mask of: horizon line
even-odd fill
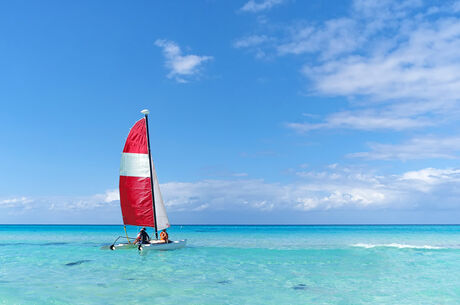
[[[460,223],[412,223],[393,223],[371,224],[373,223],[365,224],[342,224],[339,223],[335,224],[174,224],[170,226],[456,226],[460,225]],[[48,223],[43,224],[25,223],[8,223],[0,223],[0,226],[65,226],[125,226],[122,224],[70,224]],[[136,227],[136,225],[125,225],[127,226]]]

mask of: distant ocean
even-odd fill
[[[168,231],[172,239],[189,239],[187,248],[171,251],[152,251],[147,254],[139,254],[137,250],[101,250],[101,246],[111,244],[115,237],[125,234],[122,226],[83,226],[1,225],[0,230],[0,304],[239,304],[460,304],[460,226],[174,226]],[[134,237],[136,228],[130,228],[130,235]]]

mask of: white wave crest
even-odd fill
[[[397,243],[381,244],[374,244],[358,243],[351,246],[358,247],[368,248],[383,247],[390,247],[402,249],[443,249],[443,247],[434,246],[426,245],[417,245],[401,244]]]

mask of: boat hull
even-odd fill
[[[183,240],[175,241],[170,241],[169,243],[165,243],[157,242],[152,241],[151,243],[147,244],[138,245],[125,243],[121,243],[113,245],[113,247],[109,247],[109,249],[114,250],[120,250],[137,249],[142,251],[161,250],[173,250],[183,248],[186,246],[187,239]]]

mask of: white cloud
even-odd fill
[[[304,73],[313,80],[316,90],[322,93],[337,95],[362,95],[369,96],[378,101],[407,99],[412,100],[422,99],[431,101],[438,100],[457,100],[460,92],[460,77],[458,73],[460,66],[460,55],[457,51],[460,47],[460,19],[450,19],[422,23],[409,33],[407,39],[389,52],[382,52],[378,50],[366,56],[352,56],[339,60],[329,61],[322,65],[312,68],[306,66]],[[447,106],[441,103],[440,107]]]
[[[443,169],[427,168],[416,171],[410,171],[403,174],[399,179],[402,182],[408,187],[419,192],[426,194],[423,198],[426,202],[428,195],[432,198],[435,197],[434,203],[435,201],[442,206],[444,204],[447,208],[449,205],[458,206],[458,197],[460,194],[458,187],[460,180],[460,170],[451,168]],[[451,203],[448,202],[450,199]]]
[[[246,12],[253,12],[253,13],[271,9],[274,6],[282,4],[286,0],[262,0],[258,1],[254,0],[250,0],[239,10]]]
[[[264,58],[268,56],[264,50],[265,47],[273,41],[273,38],[265,35],[248,35],[250,36],[243,37],[237,40],[233,43],[233,47],[239,49],[247,49],[252,53],[254,53],[256,58]]]
[[[245,48],[257,46],[269,40],[268,36],[262,35],[252,35],[250,36],[244,37],[239,39],[234,42],[233,46],[236,48]]]
[[[416,171],[411,171],[398,175],[389,175],[385,176],[372,174],[362,170],[345,168],[335,165],[322,172],[308,171],[300,171],[295,174],[302,179],[289,184],[269,183],[262,180],[207,180],[191,183],[172,182],[161,185],[168,211],[183,211],[201,209],[212,211],[229,211],[253,209],[264,211],[287,210],[299,211],[345,209],[374,209],[378,208],[401,209],[407,209],[423,206],[442,205],[446,208],[455,207],[456,202],[446,199],[458,193],[457,186],[460,176],[460,169],[437,169],[429,168]]]
[[[160,185],[168,212],[173,213],[200,212],[205,218],[208,212],[250,213],[254,212],[277,213],[290,211],[296,213],[312,211],[353,210],[367,211],[388,210],[459,209],[458,200],[460,193],[458,186],[460,182],[460,169],[452,168],[425,168],[396,175],[378,175],[363,169],[349,168],[336,165],[326,167],[323,171],[308,171],[301,167],[296,173],[297,179],[290,183],[281,183],[267,182],[261,179],[213,180],[206,180],[194,182],[171,182]],[[4,222],[18,222],[19,216],[27,215],[38,223],[48,222],[61,223],[66,220],[75,223],[89,222],[96,223],[115,223],[121,221],[120,207],[113,189],[106,192],[90,196],[76,197],[42,197],[38,198],[26,197],[13,197],[0,200],[0,220]]]
[[[113,189],[115,190],[107,190],[105,194],[105,197],[104,202],[110,202],[120,200],[119,194],[119,190],[117,189]]]
[[[267,56],[271,53],[279,56],[312,54],[300,70],[308,81],[308,93],[312,95],[346,97],[350,102],[350,109],[326,115],[322,121],[289,123],[287,126],[301,132],[317,129],[332,128],[344,128],[366,130],[388,129],[393,130],[418,129],[452,122],[457,120],[460,110],[460,51],[460,18],[455,14],[459,2],[429,7],[424,7],[422,1],[414,0],[403,1],[381,0],[354,0],[348,14],[342,17],[315,23],[308,20],[294,22],[289,25],[268,26],[250,37],[270,37],[270,39],[255,45],[247,44],[247,48],[254,50],[256,54]]]
[[[110,224],[121,223],[120,207],[114,190],[109,190],[104,193],[86,196],[40,196],[18,197],[0,198],[0,223],[45,223],[54,224],[71,223],[80,224],[85,223],[104,224]]]
[[[403,180],[417,181],[432,185],[436,184],[440,184],[448,182],[460,182],[460,169],[445,169],[427,168],[422,170],[414,171],[410,171],[403,174],[400,179]]]
[[[316,28],[310,25],[297,25],[288,30],[291,32],[291,37],[288,41],[277,46],[277,50],[280,55],[293,54],[298,55],[304,53],[315,53],[321,51],[323,57],[328,57],[353,50],[363,42],[364,37],[355,35],[359,26],[354,20],[346,18],[328,20],[322,28]]]
[[[426,137],[419,137],[411,139],[405,143],[399,144],[392,144],[370,143],[369,145],[372,151],[354,153],[347,155],[350,157],[362,158],[376,160],[394,160],[392,159],[406,160],[436,158],[452,159],[460,157],[460,137],[456,136],[452,137],[430,136]]]
[[[49,196],[27,197],[24,196],[20,197],[13,197],[2,199],[0,199],[0,208],[30,209],[34,208],[56,210],[90,210],[115,204],[119,199],[119,194],[118,190],[108,190],[104,193],[87,196]]]
[[[350,53],[364,46],[367,48],[373,47],[373,43],[369,45],[369,40],[375,40],[375,36],[385,31],[387,35],[392,34],[399,29],[401,22],[410,15],[410,9],[416,8],[420,6],[420,1],[393,1],[389,0],[375,1],[370,1],[354,0],[348,16],[340,17],[327,20],[322,23],[313,23],[309,21],[298,21],[284,29],[289,33],[286,37],[281,37],[278,42],[275,48],[280,55],[290,54],[319,53],[322,59],[326,59],[336,56]]]
[[[28,197],[22,196],[20,197],[11,197],[3,199],[0,200],[0,208],[23,207],[21,208],[23,208],[27,207],[29,203],[33,202],[33,199],[32,199]]]
[[[460,53],[456,50],[460,49],[460,19],[452,17],[434,20],[418,17],[417,20],[392,20],[396,31],[390,38],[376,37],[377,42],[366,46],[371,51],[364,51],[359,55],[352,53],[330,58],[317,65],[304,65],[302,72],[310,80],[314,92],[324,95],[353,97],[362,101],[356,110],[328,115],[324,123],[313,125],[307,124],[304,129],[333,128],[331,127],[361,129],[367,130],[376,128],[399,130],[435,125],[455,120],[460,112],[459,106],[460,86]],[[373,117],[366,116],[359,120],[363,112],[373,112],[381,114]],[[354,51],[354,45],[348,51]],[[326,48],[330,54],[332,48]]]
[[[163,53],[166,59],[166,66],[170,71],[168,74],[168,78],[172,78],[179,82],[187,82],[190,77],[198,74],[203,63],[209,61],[214,58],[210,56],[186,55],[182,55],[182,52],[180,48],[175,42],[166,40],[159,39],[155,41],[155,45],[163,49]]]
[[[366,130],[374,130],[383,129],[400,130],[423,127],[433,125],[433,122],[427,118],[411,117],[405,116],[401,113],[386,111],[379,112],[368,110],[362,111],[346,111],[334,113],[326,117],[325,121],[318,123],[303,122],[301,123],[287,123],[286,126],[300,133],[308,132],[312,130],[330,128],[344,128]]]

